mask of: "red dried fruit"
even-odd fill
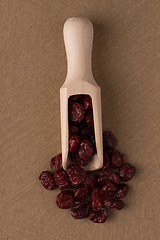
[[[117,189],[116,186],[109,181],[102,187],[102,193],[103,191],[106,197],[111,196],[113,196],[115,193]]]
[[[118,210],[120,210],[124,208],[125,207],[125,203],[124,205],[123,201],[114,199],[106,198],[104,201],[104,205],[108,208],[114,208]]]
[[[82,181],[83,183],[86,177],[86,173],[84,169],[83,169],[79,166],[72,166],[68,167],[68,168],[67,172],[70,180],[74,185],[78,185],[82,183]]]
[[[73,101],[77,101],[80,100],[80,99],[82,95],[80,95],[76,94],[78,95],[73,95],[69,97],[69,102]]]
[[[90,220],[94,222],[95,223],[104,223],[107,219],[108,218],[106,209],[101,207],[99,208],[95,208],[90,211],[90,215],[89,216]]]
[[[58,207],[63,209],[70,208],[74,202],[74,199],[71,192],[66,190],[62,190],[57,196],[56,201]]]
[[[88,188],[84,187],[85,186],[81,186],[77,188],[73,193],[73,195],[76,200],[80,200],[84,199],[89,195],[89,191]]]
[[[70,123],[69,127],[69,131],[70,135],[75,134],[77,135],[79,132],[79,127],[78,126],[71,123]]]
[[[121,198],[125,197],[129,190],[129,186],[126,184],[120,184],[118,185],[117,186],[118,190],[117,191],[114,195],[115,198]]]
[[[91,203],[92,207],[97,208],[101,207],[103,203],[103,201],[100,195],[100,189],[98,188],[94,188],[92,189],[91,198]]]
[[[109,172],[105,171],[101,171],[99,176],[98,178],[98,182],[100,185],[104,185],[107,181],[110,181],[114,183],[118,183],[120,180],[119,176],[118,175],[118,174],[108,171]]]
[[[74,153],[70,154],[70,157],[71,161],[75,163],[81,167],[83,167],[87,165],[90,159],[91,158],[86,159],[88,158],[84,159],[81,159],[79,155],[77,153]]]
[[[51,159],[50,166],[53,171],[56,171],[62,169],[62,154],[61,153],[57,155]]]
[[[83,97],[83,103],[85,110],[87,110],[91,109],[92,105],[92,100],[90,96],[87,95]]]
[[[89,112],[86,112],[85,116],[85,120],[89,128],[92,128],[94,123],[93,119],[93,115],[92,111],[87,111]]]
[[[90,173],[87,173],[87,176],[83,184],[84,184],[85,187],[90,188],[94,188],[96,183],[96,176],[95,178],[94,174]]]
[[[118,143],[117,140],[111,131],[105,131],[103,134],[103,141],[104,149],[109,150],[107,149],[114,148],[116,147]]]
[[[87,201],[81,200],[82,201],[78,201],[73,204],[71,208],[71,214],[75,219],[79,219],[88,217],[89,215],[89,209],[90,211],[89,203]]]
[[[85,122],[81,122],[83,123],[80,123],[79,127],[80,131],[79,129],[80,133],[80,135],[83,136],[88,136],[88,135],[90,131],[90,129]]]
[[[104,150],[103,157],[103,167],[100,169],[103,171],[109,169],[110,165],[110,162],[108,153],[105,151]]]
[[[72,135],[69,140],[69,143],[70,147],[69,151],[73,153],[78,151],[80,144],[80,136],[76,135]]]
[[[57,186],[58,187],[61,189],[65,189],[69,187],[70,186],[70,182],[67,174],[66,171],[65,172],[62,168],[61,170],[58,170],[54,175],[54,179]]]
[[[89,140],[85,139],[81,141],[78,153],[80,157],[80,158],[84,159],[86,158],[90,158],[92,155],[94,151],[93,147],[92,146],[92,145]]]
[[[45,171],[41,172],[41,173],[39,177],[40,183],[41,181],[42,186],[49,190],[53,190],[55,188],[55,184],[54,182],[52,173],[49,171]]]
[[[70,103],[69,106],[69,119],[74,122],[76,123],[80,123],[84,118],[85,114],[85,110],[83,105],[77,102],[74,101]]]
[[[96,147],[95,138],[94,129],[91,129],[94,131],[92,131],[88,134],[88,138],[90,141],[93,147],[95,153],[96,151]]]
[[[123,164],[119,171],[119,175],[121,179],[121,180],[126,181],[127,181],[131,180],[133,176],[134,176],[136,172],[136,168],[134,167],[130,164],[126,163],[127,164]]]
[[[122,166],[123,162],[123,158],[120,152],[116,150],[114,150],[112,151],[111,166],[113,168],[120,168]]]

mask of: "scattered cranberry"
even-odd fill
[[[83,169],[79,166],[70,166],[67,171],[70,181],[75,185],[78,185],[82,183],[82,181],[83,183],[86,177],[86,173],[84,169]]]
[[[66,171],[65,172],[62,168],[61,170],[58,170],[54,175],[54,179],[57,186],[58,187],[61,189],[65,189],[69,187],[70,186],[70,182],[67,174]]]
[[[77,188],[73,193],[73,195],[76,200],[80,200],[84,199],[89,195],[89,191],[88,188],[84,187],[85,186],[81,186]]]
[[[71,135],[69,142],[70,146],[70,152],[73,153],[78,151],[80,143],[80,136],[76,135]]]
[[[119,171],[119,175],[121,179],[121,180],[126,181],[127,181],[131,180],[134,175],[135,175],[136,170],[137,169],[130,164],[128,163],[124,164],[123,164]]]
[[[70,135],[76,134],[76,136],[79,132],[79,127],[78,126],[71,123],[70,123],[69,127],[69,131]]]
[[[92,128],[94,123],[93,119],[93,115],[92,111],[87,111],[89,112],[86,112],[85,116],[85,120],[89,128]]]
[[[79,153],[80,158],[84,159],[86,158],[90,158],[92,155],[94,151],[92,146],[89,140],[85,139],[81,141],[79,150],[78,155]]]
[[[125,207],[125,203],[124,205],[123,201],[114,199],[106,198],[104,201],[104,205],[108,208],[114,208],[118,210],[120,210],[124,208]]]
[[[89,216],[90,220],[94,222],[95,223],[104,223],[107,219],[108,218],[106,209],[102,207],[98,208],[93,208],[91,211]]]
[[[118,189],[116,193],[114,195],[115,198],[121,198],[125,197],[128,192],[129,188],[130,187],[126,184],[121,184],[117,185]]]
[[[84,119],[85,114],[85,110],[82,104],[81,104],[77,102],[74,101],[70,103],[69,106],[69,118],[72,122],[79,123]]]
[[[113,196],[115,193],[117,189],[115,185],[109,181],[102,187],[102,193],[103,191],[106,197],[109,196]]]
[[[100,169],[103,171],[109,169],[110,165],[110,162],[108,153],[105,151],[104,150],[103,157],[103,167]]]
[[[85,179],[84,183],[83,183],[85,187],[90,188],[94,188],[96,183],[96,178],[94,174],[92,173],[87,173],[86,179]]]
[[[48,171],[45,171],[41,172],[41,173],[39,177],[40,183],[41,181],[42,186],[49,190],[53,190],[55,188],[55,184],[54,182],[52,173]]]
[[[113,168],[120,168],[122,166],[123,162],[123,158],[119,151],[115,150],[112,151],[111,166]]]
[[[109,172],[105,171],[101,171],[99,178],[98,176],[98,181],[100,184],[101,185],[105,184],[105,182],[109,180],[110,181],[113,183],[118,183],[120,180],[119,176],[118,175],[118,174],[108,171]]]
[[[93,188],[92,190],[91,197],[91,203],[92,207],[97,208],[101,207],[103,203],[103,201],[100,195],[100,191],[99,190],[101,189],[97,188]]]
[[[53,171],[56,171],[62,169],[62,154],[61,153],[57,155],[51,159],[50,166]]]
[[[116,147],[118,143],[117,140],[111,131],[105,131],[103,134],[103,139],[104,149],[107,149],[105,150]]]
[[[85,110],[88,110],[92,108],[92,100],[90,96],[87,95],[83,97],[83,103]]]
[[[89,203],[87,201],[81,200],[82,201],[78,201],[73,204],[71,208],[71,215],[76,219],[78,219],[85,218],[89,216]]]
[[[58,207],[63,209],[70,208],[74,202],[74,199],[71,192],[66,190],[62,190],[57,196],[56,201]]]

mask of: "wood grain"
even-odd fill
[[[0,133],[0,151],[1,155],[0,178],[0,240],[37,240],[62,239],[69,240],[73,239],[80,240],[115,240],[119,239],[128,240],[158,240],[160,233],[159,226],[160,212],[159,197],[160,187],[159,183],[160,179],[159,169],[160,165],[160,107],[160,24],[160,4],[159,0],[141,0],[137,1],[125,0],[98,0],[87,1],[70,0],[66,1],[60,0],[0,0]],[[67,69],[65,52],[62,33],[63,25],[68,17],[81,16],[88,17],[94,25],[93,70],[95,79],[102,89],[103,128],[113,130],[119,141],[119,149],[126,154],[126,161],[130,162],[137,167],[137,173],[134,179],[129,183],[130,191],[125,200],[126,207],[122,212],[113,211],[108,220],[105,224],[96,225],[88,220],[74,220],[70,215],[69,210],[60,210],[56,207],[55,198],[58,191],[49,192],[41,187],[38,180],[39,173],[43,170],[49,169],[49,162],[51,157],[60,152],[60,113],[59,90],[65,79]]]

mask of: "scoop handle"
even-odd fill
[[[93,36],[93,28],[92,24],[89,19],[85,18],[77,17],[73,17],[71,18],[70,18],[65,22],[63,30],[64,40],[66,50],[67,58],[67,64],[68,68],[66,81],[67,80],[80,80],[92,81],[93,78],[91,66],[91,56],[92,52]]]

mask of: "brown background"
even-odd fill
[[[76,0],[0,0],[0,85],[1,89],[0,100],[0,164],[0,240],[46,240],[53,239],[68,240],[73,239],[80,240],[115,240],[119,239],[128,240],[158,240],[160,232],[159,197],[160,136],[160,0],[88,0],[84,1]],[[102,89],[103,128],[112,130],[119,140],[119,149],[126,153],[126,161],[130,162],[137,167],[137,173],[134,179],[129,183],[130,191],[125,200],[126,208],[120,212],[115,210],[105,224],[94,224],[88,220],[74,220],[70,215],[69,210],[61,210],[56,207],[55,198],[58,191],[49,192],[41,187],[38,178],[40,171],[49,169],[50,158],[61,151],[60,142],[60,125],[59,90],[65,79],[66,73],[66,58],[62,33],[62,28],[65,20],[72,16],[86,16],[93,22],[95,32],[93,52],[93,70],[95,78]]]

